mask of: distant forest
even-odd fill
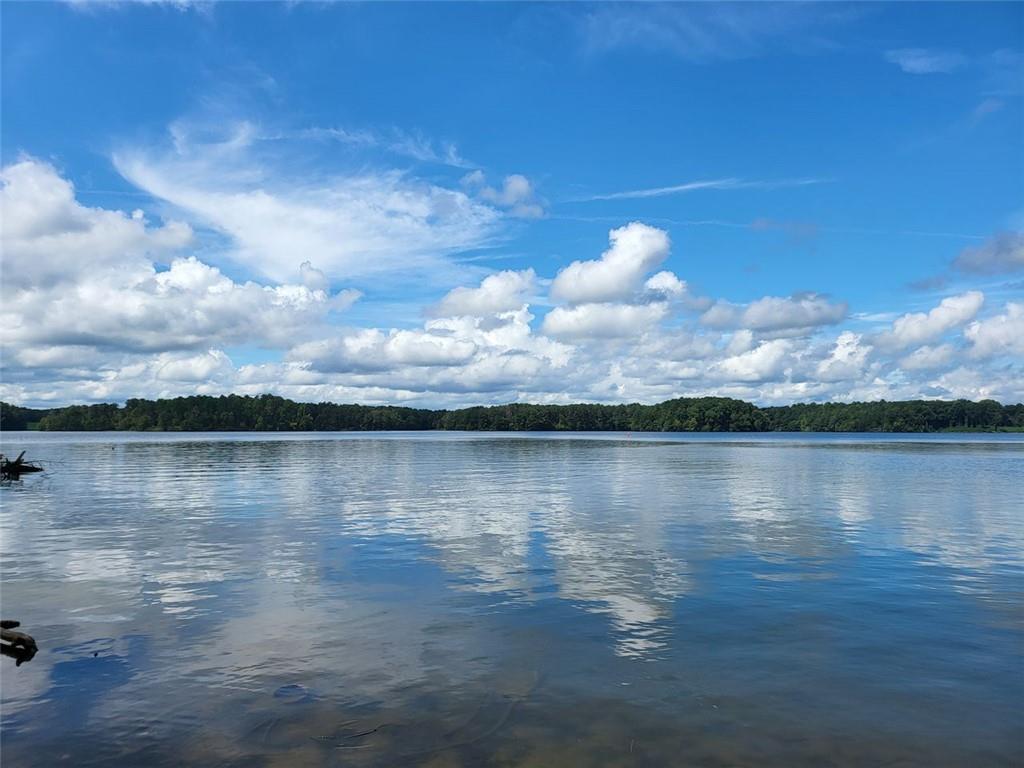
[[[1003,405],[995,401],[923,401],[805,404],[777,407],[760,407],[736,399],[712,397],[674,399],[655,405],[601,405],[595,404],[549,405],[515,404],[447,410],[432,410],[390,406],[296,402],[272,395],[197,396],[158,400],[130,399],[123,407],[113,404],[79,405],[50,409],[31,409],[0,403],[0,429],[8,430],[125,431],[350,431],[405,430],[736,432],[926,432],[949,431],[1024,431],[1024,404]]]

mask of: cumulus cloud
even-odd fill
[[[1022,371],[1018,368],[1000,371],[996,370],[981,371],[974,367],[960,366],[942,373],[937,376],[931,388],[934,392],[945,398],[960,398],[972,400],[993,399],[1009,403],[1017,403],[1024,402],[1024,387],[1020,385]]]
[[[325,273],[318,269],[312,266],[311,262],[305,261],[300,264],[299,272],[300,280],[306,287],[312,290],[328,290],[330,282]]]
[[[954,261],[954,267],[966,273],[988,275],[1005,274],[1024,270],[1024,232],[999,232],[982,245],[965,248]]]
[[[886,51],[885,57],[888,62],[895,64],[905,73],[919,75],[923,74],[950,73],[965,66],[968,62],[966,57],[956,52],[925,49],[921,48],[906,48]]]
[[[790,364],[789,355],[793,348],[793,342],[783,339],[778,339],[763,342],[756,347],[742,353],[727,357],[712,366],[712,374],[722,379],[743,382],[757,382],[776,379],[782,376],[788,364]]]
[[[701,317],[701,322],[710,327],[719,328],[744,328],[761,332],[808,332],[818,327],[838,323],[847,315],[847,305],[841,302],[833,303],[820,294],[800,294],[789,297],[764,297],[746,305],[738,305],[723,301],[716,302]]]
[[[559,272],[552,284],[551,293],[554,298],[567,301],[571,303],[604,302],[630,299],[635,295],[645,275],[654,269],[669,255],[670,239],[665,231],[637,222],[633,222],[609,232],[610,248],[603,253],[599,259],[586,261],[575,261]]]
[[[933,370],[947,366],[954,358],[956,351],[952,344],[942,344],[935,346],[927,345],[920,347],[900,360],[900,367],[907,371]]]
[[[971,345],[971,354],[975,357],[984,358],[1002,355],[1013,355],[1024,356],[1024,302],[1008,302],[1003,313],[990,318],[973,322],[965,329],[964,336]]]
[[[544,279],[531,269],[501,271],[447,292],[417,327],[341,327],[338,312],[359,298],[315,253],[295,252],[293,280],[266,283],[236,278],[228,266],[210,264],[186,252],[193,235],[188,225],[147,221],[147,214],[87,207],[75,198],[73,186],[48,164],[25,158],[3,169],[3,279],[0,330],[4,364],[0,398],[31,404],[202,394],[273,392],[296,399],[445,406],[493,402],[656,401],[676,396],[718,394],[772,403],[808,399],[991,396],[1006,400],[1024,397],[1024,303],[1014,302],[984,315],[984,296],[976,290],[947,298],[929,311],[875,319],[893,325],[876,335],[829,327],[846,319],[847,305],[815,293],[765,297],[743,304],[694,298],[685,280],[660,267],[671,247],[667,232],[635,222],[611,231],[609,249],[597,259],[570,263],[553,279],[552,296],[562,303],[548,310],[530,307]],[[278,360],[257,363],[232,360],[251,346],[283,350]],[[191,144],[182,143],[183,162],[191,162]],[[26,260],[39,270],[11,269]],[[236,146],[216,150],[232,157]],[[205,164],[210,147],[199,150]]]
[[[728,334],[662,324],[662,305],[578,305],[558,309],[576,310],[557,339],[544,324],[536,331],[528,307],[485,316],[463,315],[430,319],[417,329],[354,328],[329,330],[318,338],[295,344],[282,362],[230,367],[230,361],[216,349],[168,351],[153,354],[81,355],[82,347],[23,347],[23,353],[34,352],[37,366],[62,365],[59,375],[51,369],[36,377],[17,360],[0,385],[0,398],[56,402],[232,391],[253,394],[269,391],[298,399],[448,407],[497,402],[658,401],[671,397],[716,394],[776,404],[809,399],[859,399],[966,396],[970,391],[1007,400],[1024,397],[1020,366],[1019,331],[1004,324],[1020,321],[1021,309],[1006,309],[1004,320],[968,326],[964,343],[979,372],[969,376],[960,364],[956,341],[918,347],[910,354],[894,355],[876,347],[863,335],[846,330],[838,335],[763,339],[745,328]],[[983,367],[983,353],[992,352],[999,365]],[[612,334],[626,334],[624,343],[607,343]]]
[[[429,320],[422,329],[406,330],[357,329],[336,337],[298,345],[288,355],[288,360],[315,374],[346,374],[344,383],[408,391],[457,392],[486,392],[502,387],[542,390],[555,385],[555,372],[564,369],[573,355],[572,347],[533,333],[530,326],[532,315],[524,308],[486,318],[467,315]]]
[[[0,333],[5,343],[75,345],[143,352],[201,347],[210,343],[225,344],[252,343],[268,346],[286,347],[320,321],[331,307],[331,299],[326,292],[297,285],[262,286],[252,282],[238,283],[193,257],[175,259],[168,270],[158,272],[153,266],[111,276],[84,277],[73,285],[19,291],[5,298]]]
[[[83,206],[76,198],[73,184],[62,177],[52,165],[30,157],[26,157],[0,170],[0,245],[5,266],[3,285],[6,292],[29,285],[50,286],[76,280],[79,276],[109,269],[133,269],[183,248],[192,240],[192,229],[184,223],[171,221],[160,227],[150,226],[142,211],[124,212]]]
[[[463,176],[462,185],[473,192],[481,199],[506,211],[514,217],[529,219],[544,217],[544,207],[537,197],[532,184],[528,178],[520,174],[513,174],[505,177],[501,186],[496,188],[487,183],[486,175],[479,169]]]
[[[376,329],[361,329],[338,338],[311,342],[299,346],[292,351],[291,358],[309,361],[315,369],[323,372],[386,371],[395,366],[435,366],[460,365],[469,362],[477,351],[475,343],[448,335],[420,331],[396,330],[386,333]]]
[[[862,335],[849,331],[843,331],[836,339],[827,357],[818,362],[815,373],[818,379],[825,382],[832,382],[857,379],[861,376],[866,366],[872,347],[864,342]]]
[[[772,297],[765,297],[749,304],[742,314],[742,325],[751,329],[763,331],[772,331],[788,329],[805,329],[837,323],[845,317],[847,310],[846,303],[832,303],[825,297],[815,294],[809,294],[786,298]]]
[[[191,242],[192,231],[180,222],[151,227],[142,211],[126,212],[84,206],[76,199],[73,186],[50,165],[27,157],[1,170],[3,305],[0,309],[0,337],[4,345],[9,376],[12,363],[23,368],[68,368],[89,365],[90,359],[114,353],[154,354],[235,344],[287,347],[322,325],[329,312],[344,309],[358,297],[358,291],[327,292],[324,274],[303,264],[304,285],[261,285],[254,282],[236,282],[218,269],[193,257],[173,255]],[[170,258],[170,266],[162,269],[155,261]]]
[[[231,361],[223,351],[215,349],[211,349],[203,353],[185,357],[163,354],[154,359],[156,378],[160,380],[176,382],[199,383],[222,377],[231,372],[233,367]]]
[[[454,316],[463,315],[484,316],[520,308],[528,296],[536,290],[537,278],[533,268],[520,271],[507,270],[485,277],[479,287],[473,288],[460,286],[449,291],[436,306],[431,309],[431,314],[438,316]]]
[[[984,303],[984,294],[979,291],[969,291],[963,294],[943,299],[938,306],[926,313],[907,313],[894,321],[891,329],[879,335],[877,343],[884,347],[897,350],[929,343],[951,330],[961,326],[974,318]]]
[[[561,338],[574,339],[611,338],[634,337],[665,318],[668,311],[667,304],[660,302],[643,305],[604,303],[590,303],[567,307],[557,307],[548,312],[543,323],[544,333]]]
[[[706,308],[707,301],[690,295],[688,284],[669,270],[646,276],[669,255],[670,239],[665,231],[636,221],[609,232],[610,247],[597,259],[573,262],[558,273],[551,285],[551,298],[568,302],[569,306],[557,306],[547,313],[542,326],[543,332],[557,338],[581,340],[591,339],[636,338],[669,316],[673,308]]]
[[[668,298],[681,296],[687,293],[688,287],[685,281],[680,280],[675,274],[669,271],[661,271],[648,279],[644,284],[644,289],[648,292]]]

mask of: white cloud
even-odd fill
[[[972,400],[993,399],[1006,403],[1017,403],[1024,402],[1024,377],[1019,369],[1007,371],[993,370],[983,371],[973,367],[960,366],[937,376],[932,389],[941,393],[944,398],[960,398]]]
[[[740,329],[731,334],[725,347],[724,354],[729,357],[742,354],[754,348],[755,344],[755,338],[753,332],[748,329]]]
[[[954,266],[963,272],[988,275],[1003,274],[1024,270],[1024,233],[1011,231],[998,233],[982,245],[965,248],[954,261]]]
[[[744,306],[722,301],[717,302],[701,316],[701,322],[709,327],[718,328],[745,328],[761,332],[808,332],[818,327],[837,323],[846,316],[848,306],[844,303],[832,303],[826,297],[816,294],[802,294],[789,297],[764,297]]]
[[[985,358],[1000,355],[1017,355],[1024,356],[1024,302],[1008,302],[1005,307],[1005,312],[990,318],[973,322],[964,330],[964,336],[971,345],[971,353],[973,357]]]
[[[767,190],[814,185],[826,183],[828,179],[806,178],[768,180],[749,180],[737,178],[722,178],[718,179],[691,181],[673,185],[593,195],[576,199],[570,202],[586,202],[631,199],[642,199],[666,196],[704,190],[732,190],[755,189]]]
[[[207,13],[212,5],[211,0],[62,0],[69,6],[80,11],[94,11],[98,9],[117,9],[133,5],[156,6],[165,6],[181,11],[192,9],[202,13]]]
[[[470,362],[477,350],[476,344],[450,336],[420,331],[396,330],[386,333],[376,329],[361,329],[336,338],[305,343],[291,351],[291,360],[308,360],[316,370],[327,372],[354,372],[386,371],[396,366],[443,366],[460,365]]]
[[[975,355],[977,374],[966,376],[955,351],[946,363],[935,368],[923,367],[925,352],[895,357],[873,346],[863,335],[844,330],[835,339],[826,334],[765,340],[746,328],[725,335],[693,327],[661,324],[672,306],[664,301],[656,304],[588,304],[553,309],[538,333],[531,326],[533,318],[527,307],[485,316],[461,315],[427,320],[420,329],[322,329],[319,337],[294,345],[283,362],[233,367],[217,348],[152,354],[83,351],[85,347],[20,346],[18,361],[5,353],[6,376],[0,387],[0,398],[24,402],[122,399],[126,397],[229,392],[256,394],[267,391],[302,400],[402,404],[436,407],[508,402],[655,402],[672,397],[717,394],[770,404],[812,399],[837,400],[955,396],[973,392],[1006,400],[1023,395],[1018,368],[1006,357],[1021,352],[1013,343],[1021,334],[995,323],[971,332],[982,351],[994,343],[999,365],[984,367],[985,358]],[[1020,308],[1006,314],[1020,319]],[[938,365],[945,350],[932,359]],[[568,318],[556,309],[572,311]]]
[[[532,184],[529,179],[520,174],[513,174],[505,177],[502,186],[497,188],[488,185],[486,175],[479,169],[465,175],[461,182],[464,187],[472,191],[481,199],[506,211],[514,217],[528,219],[544,217],[544,206],[538,199]]]
[[[873,347],[864,343],[862,335],[848,331],[844,331],[837,337],[828,357],[820,361],[817,366],[816,375],[819,380],[826,382],[833,382],[857,379],[862,375]]]
[[[0,338],[4,343],[6,373],[12,376],[11,366],[29,369],[89,367],[90,362],[103,361],[118,353],[145,354],[237,344],[286,347],[322,327],[329,312],[344,309],[358,297],[358,292],[344,291],[332,296],[324,289],[324,276],[307,263],[302,270],[306,285],[262,285],[252,282],[239,283],[194,257],[172,255],[191,241],[191,229],[181,224],[150,227],[142,211],[127,212],[82,206],[76,199],[73,186],[50,165],[25,158],[1,170],[3,304],[0,313]],[[169,268],[161,269],[152,260],[171,257]]]
[[[419,133],[409,133],[396,128],[383,132],[364,129],[349,129],[338,127],[312,127],[291,131],[286,131],[268,135],[265,139],[310,139],[335,142],[356,148],[364,149],[368,148],[384,150],[393,154],[421,162],[461,168],[471,167],[471,163],[461,156],[455,144],[450,142],[437,143]]]
[[[222,350],[211,349],[206,352],[198,355],[183,357],[178,357],[164,354],[156,358],[156,378],[164,381],[200,383],[216,378],[220,378],[232,371],[232,363],[228,357]]]
[[[151,267],[81,278],[73,285],[21,290],[7,297],[0,318],[3,324],[0,333],[5,343],[26,344],[79,345],[139,352],[192,348],[215,344],[252,343],[283,348],[313,330],[331,308],[331,298],[326,292],[296,285],[263,286],[252,282],[238,283],[193,257],[175,259],[165,272]]]
[[[646,303],[662,301],[671,302],[673,307],[696,311],[706,310],[712,304],[712,300],[706,297],[696,296],[691,292],[689,284],[670,271],[664,270],[653,275],[644,282],[642,290],[634,300],[637,303]]]
[[[463,191],[441,187],[392,170],[331,175],[278,167],[260,153],[252,126],[244,123],[221,142],[194,143],[191,133],[178,134],[174,151],[127,149],[114,153],[114,164],[124,177],[139,188],[174,205],[232,240],[231,258],[251,271],[278,281],[298,280],[302,263],[310,262],[334,281],[406,269],[432,274],[454,253],[483,245],[495,234],[500,215],[493,207],[469,198]]]
[[[552,283],[551,292],[553,297],[573,303],[602,302],[631,299],[637,291],[645,275],[659,265],[669,255],[670,241],[665,231],[637,222],[633,222],[609,232],[610,248],[597,260],[575,261],[558,274]]]
[[[661,302],[641,305],[606,303],[590,303],[552,309],[544,318],[543,329],[544,333],[560,338],[578,339],[599,338],[620,338],[636,336],[665,318],[668,312],[668,305]]]
[[[739,319],[743,310],[740,306],[724,300],[718,300],[701,315],[700,320],[702,324],[712,328],[718,328],[725,329],[735,327],[739,324]]]
[[[685,281],[680,280],[675,274],[669,271],[662,271],[650,277],[643,285],[646,291],[661,295],[667,297],[676,297],[684,295],[687,291],[688,287]]]
[[[300,280],[306,287],[312,290],[327,290],[330,284],[329,280],[324,272],[312,266],[311,262],[306,261],[300,264],[299,272]]]
[[[466,316],[435,319],[428,322],[425,327],[436,332],[443,332],[471,340],[480,347],[502,355],[510,353],[527,353],[546,360],[556,367],[560,367],[568,363],[573,351],[569,346],[533,333],[531,323],[534,318],[526,306],[516,310],[503,313],[494,318],[483,318]]]
[[[524,308],[487,317],[466,315],[430,320],[419,330],[358,329],[337,337],[299,345],[289,353],[289,360],[307,371],[315,382],[319,374],[339,374],[344,385],[395,391],[444,393],[465,392],[488,393],[499,389],[543,392],[556,386],[573,353],[572,347],[533,333],[530,327],[532,315]]]
[[[532,268],[520,271],[507,270],[485,277],[478,288],[458,287],[452,289],[430,312],[436,316],[451,316],[466,315],[481,316],[513,310],[520,308],[528,296],[536,290],[537,276]]]
[[[356,290],[330,291],[341,282],[315,254],[294,253],[294,281],[266,284],[236,279],[228,271],[186,254],[192,231],[185,224],[147,224],[145,213],[88,208],[75,199],[73,186],[47,164],[24,159],[3,170],[3,302],[0,312],[3,370],[0,398],[23,403],[59,403],[200,394],[273,392],[296,399],[443,406],[498,402],[657,401],[677,396],[716,394],[772,403],[796,400],[962,396],[1021,397],[1024,303],[1009,302],[998,315],[979,316],[985,297],[977,290],[948,298],[929,311],[898,316],[888,331],[873,336],[827,327],[845,318],[846,306],[817,294],[759,298],[745,305],[694,299],[686,282],[669,270],[656,271],[669,254],[668,233],[636,222],[612,231],[609,248],[599,259],[575,262],[556,275],[551,293],[566,303],[534,318],[530,304],[544,279],[531,269],[493,273],[475,284],[453,288],[429,312],[420,327],[338,327],[336,313],[361,295]],[[278,361],[234,365],[252,346],[287,350]],[[204,164],[211,154],[234,156],[249,139],[237,133],[227,147],[200,149]],[[183,163],[193,162],[189,142],[181,146]],[[14,269],[26,260],[41,269]]]
[[[979,291],[969,291],[963,294],[945,298],[934,308],[927,313],[908,313],[895,320],[891,330],[880,334],[876,341],[879,345],[889,349],[899,349],[926,344],[940,337],[947,332],[970,321],[981,308],[984,302],[984,294]]]
[[[4,269],[4,293],[27,285],[48,286],[74,281],[83,274],[93,274],[106,269],[130,270],[145,266],[151,260],[181,249],[192,240],[192,231],[186,224],[172,221],[161,227],[150,227],[141,211],[129,213],[82,206],[76,199],[74,187],[50,164],[26,157],[0,170],[0,240]]]
[[[905,370],[912,371],[933,370],[947,366],[954,359],[956,350],[951,344],[942,344],[935,346],[922,346],[900,360],[898,365]]]
[[[968,62],[966,57],[956,52],[924,49],[920,48],[906,48],[886,51],[885,57],[888,62],[898,65],[907,74],[923,74],[950,73],[965,66]]]
[[[749,304],[741,316],[741,322],[744,327],[762,331],[773,331],[787,329],[805,329],[837,323],[845,317],[847,309],[846,303],[831,303],[823,296],[811,294],[786,298],[772,297],[765,297]]]
[[[775,379],[782,376],[789,362],[789,354],[793,349],[793,342],[783,339],[777,339],[763,342],[753,349],[724,359],[713,366],[712,373],[722,379],[743,382],[758,382]]]

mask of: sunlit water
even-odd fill
[[[3,765],[444,766],[1010,766],[1024,761],[1024,441],[1013,437],[855,437],[406,434],[282,435],[7,434],[2,451],[42,460],[48,471],[0,488],[4,612],[36,637],[41,652],[22,666],[1,658]]]

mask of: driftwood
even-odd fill
[[[25,451],[22,451],[16,459],[12,460],[7,458],[0,454],[0,475],[6,478],[16,478],[23,474],[39,472],[43,471],[43,468],[33,463],[24,461],[24,457]]]
[[[15,659],[17,667],[34,657],[38,650],[35,640],[28,634],[18,631],[14,628],[20,626],[20,622],[12,620],[0,620],[0,653],[5,656],[9,656]]]

